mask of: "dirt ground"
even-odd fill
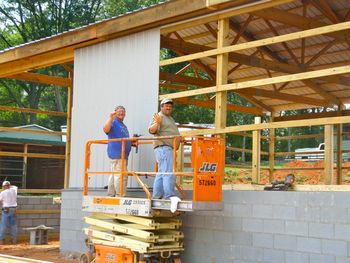
[[[28,243],[19,243],[16,245],[0,245],[0,254],[10,255],[15,256],[28,258],[49,261],[57,263],[76,263],[80,261],[77,259],[73,259],[66,256],[64,257],[60,255],[59,248],[59,241],[52,241],[47,245],[31,245]]]

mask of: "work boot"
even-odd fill
[[[15,245],[17,244],[17,241],[16,240],[12,240],[12,244]]]
[[[2,240],[0,240],[0,245],[3,245],[4,243],[4,241]]]

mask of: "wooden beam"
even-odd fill
[[[339,113],[336,111],[327,112],[317,113],[311,113],[301,114],[286,116],[275,117],[275,121],[279,121],[296,120],[310,119],[321,118],[325,118],[339,116],[350,116],[350,110],[343,110]]]
[[[214,95],[216,95],[215,100],[216,98],[215,107],[215,128],[225,128],[227,120],[227,91],[219,91]],[[217,86],[223,85],[228,83],[228,54],[227,53],[223,54],[219,54],[217,57],[216,83]],[[217,43],[218,49],[229,45],[229,21],[227,17],[226,19],[222,19],[218,21],[218,36]],[[225,137],[223,134],[222,136],[224,139]]]
[[[15,75],[9,76],[8,78],[19,80],[32,82],[45,84],[54,85],[58,86],[65,87],[72,85],[72,81],[70,79],[66,78],[52,76],[34,73],[29,72],[26,72]]]
[[[279,9],[275,8],[271,8],[258,11],[251,13],[259,17],[275,21],[292,26],[305,30],[313,29],[323,27],[328,25],[313,18],[308,18]],[[346,41],[349,37],[349,32],[328,31],[330,32],[324,32],[324,34],[328,35],[338,40],[342,41]]]
[[[59,159],[65,159],[65,155],[55,154],[51,154],[33,153],[26,153],[16,152],[0,151],[0,156],[5,156],[20,157],[37,158],[42,158]]]
[[[165,72],[160,72],[159,75],[160,80],[165,80],[178,83],[182,83],[192,85],[204,87],[212,86],[216,84],[215,83],[214,81],[201,78],[198,78],[181,75],[177,75]]]
[[[324,136],[325,141],[324,160],[325,185],[335,184],[335,182],[333,172],[334,152],[334,144],[333,140],[334,136],[334,130],[333,125],[329,124],[330,125],[325,125]]]
[[[269,148],[268,152],[269,160],[269,182],[272,182],[274,177],[275,156],[275,140],[276,142],[275,133],[275,129],[269,129]],[[271,113],[270,122],[272,122],[274,121],[274,114],[273,112]]]
[[[62,135],[66,135],[66,133],[62,132],[55,131],[37,130],[28,129],[18,128],[0,127],[0,131],[20,132],[38,133],[41,134],[51,134]]]
[[[350,66],[344,66],[340,67],[326,69],[307,72],[294,74],[283,76],[262,79],[230,84],[223,85],[216,87],[210,87],[198,89],[196,90],[186,91],[164,95],[159,96],[160,101],[166,97],[171,98],[176,98],[192,96],[210,93],[220,91],[237,90],[273,84],[277,83],[281,83],[293,81],[310,79],[319,77],[332,75],[350,73]]]
[[[179,99],[174,99],[174,102],[179,104],[192,105],[206,108],[215,109],[215,102],[212,100],[203,100],[188,98],[177,98]],[[252,107],[240,106],[242,105],[227,104],[227,111],[238,112],[249,114],[258,115],[263,115],[263,113],[261,109]]]
[[[67,113],[65,112],[46,111],[42,110],[35,109],[29,108],[22,108],[7,106],[0,106],[0,110],[9,111],[22,112],[31,113],[42,114],[54,116],[67,116]]]
[[[253,124],[234,126],[227,127],[223,129],[204,129],[191,131],[187,131],[180,134],[187,135],[197,135],[214,134],[229,133],[244,132],[257,130],[270,129],[275,128],[273,129],[297,127],[312,126],[342,124],[346,124],[350,123],[349,116],[342,116],[340,117],[320,118],[314,119],[300,120],[286,121],[269,123]]]
[[[237,6],[237,7],[232,9],[225,12],[218,12],[209,16],[201,17],[198,19],[181,22],[179,22],[173,25],[169,25],[162,28],[161,31],[162,34],[166,34],[177,31],[182,30],[187,28],[202,25],[214,21],[218,21],[221,19],[228,18],[230,17],[248,13],[263,9],[272,7],[287,3],[293,2],[295,0],[276,0],[272,1],[265,2],[265,1],[254,3],[256,4],[250,4],[246,2],[247,4],[246,6],[242,5],[241,7]]]
[[[350,22],[344,22],[333,25],[330,25],[312,29],[307,30],[300,32],[291,33],[287,34],[254,41],[248,43],[244,43],[231,46],[214,49],[189,55],[184,56],[176,58],[168,59],[160,61],[160,66],[164,66],[193,60],[217,55],[235,51],[250,49],[272,44],[280,43],[293,40],[300,39],[308,37],[321,35],[332,32],[337,32],[350,29]]]
[[[323,106],[328,104],[328,102],[324,100],[322,100],[311,98],[304,96],[294,95],[286,93],[261,89],[250,88],[242,91],[242,93],[247,94],[254,96],[264,97],[277,99],[286,101],[290,101],[299,103],[310,104],[310,105],[319,106],[323,107]]]
[[[250,56],[233,52],[229,54],[229,61],[244,64],[249,66],[262,68],[279,72],[294,73],[304,72],[305,71],[296,66],[288,64]],[[185,51],[185,53],[190,53],[201,52],[206,51],[211,49],[205,46],[195,44],[187,42],[161,37],[161,46],[171,49],[176,50],[180,49]],[[306,80],[303,82],[323,97],[337,104],[339,101],[337,98],[323,91],[321,87],[317,84],[311,81]],[[344,78],[343,80],[342,77],[334,76],[328,76],[321,78],[329,81],[334,82],[338,84],[344,82]]]
[[[252,183],[258,184],[260,181],[260,166],[261,146],[261,131],[259,130],[255,130],[253,131],[252,144]],[[255,117],[255,125],[257,125],[261,123],[261,117]]]

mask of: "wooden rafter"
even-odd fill
[[[311,18],[305,17],[295,14],[280,9],[274,8],[269,8],[271,9],[266,9],[253,12],[253,14],[259,17],[275,21],[292,26],[305,30],[321,27],[328,26],[324,23]],[[348,31],[342,32],[329,32],[325,33],[325,34],[341,41],[346,41],[350,35]]]
[[[67,78],[58,77],[41,74],[28,72],[24,72],[26,73],[22,73],[10,76],[8,77],[13,79],[26,81],[38,83],[53,85],[64,87],[67,87],[72,85],[72,80]]]
[[[46,111],[42,110],[35,109],[29,108],[21,108],[9,106],[0,106],[0,110],[9,111],[22,112],[31,113],[42,114],[56,116],[67,116],[67,113],[65,112]]]
[[[299,103],[307,104],[315,106],[319,106],[324,107],[322,106],[327,105],[327,101],[311,98],[305,96],[291,95],[293,94],[284,93],[276,91],[269,91],[269,90],[250,88],[252,89],[246,89],[241,92],[246,93],[255,96],[264,97],[294,102]]]
[[[173,82],[182,83],[199,86],[204,87],[212,86],[215,85],[215,82],[211,80],[207,80],[205,79],[192,77],[180,75],[177,75],[165,72],[160,72],[160,79],[163,80],[167,80]]]
[[[297,66],[284,63],[280,63],[276,61],[273,61],[260,58],[253,57],[239,53],[231,52],[229,55],[229,61],[247,65],[254,67],[258,67],[271,70],[273,71],[289,73],[297,73],[304,71]],[[211,49],[208,47],[199,45],[182,41],[175,40],[162,37],[161,40],[161,45],[172,49],[172,48],[184,50],[187,53],[204,52]],[[325,98],[334,102],[334,103],[338,103],[340,101],[338,99],[322,90],[319,85],[309,80],[304,80],[304,83],[317,92],[318,92]],[[338,83],[342,83],[338,76],[327,76],[322,78],[330,81],[334,81]]]
[[[174,100],[176,104],[177,103],[180,104],[193,105],[206,108],[215,109],[215,102],[212,100],[202,100],[190,98],[179,98]],[[263,113],[261,109],[252,107],[248,107],[239,105],[227,104],[227,110],[229,111],[238,112],[256,115],[262,115]]]

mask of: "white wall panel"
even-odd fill
[[[86,141],[90,139],[106,139],[102,128],[110,113],[116,105],[124,105],[126,109],[126,117],[124,121],[128,128],[131,135],[137,133],[148,136],[147,128],[153,113],[157,111],[158,94],[160,35],[159,28],[143,32],[112,40],[99,44],[75,50],[74,71],[74,90],[72,116],[72,133],[70,179],[70,187],[82,187],[83,181],[84,155]],[[135,149],[132,150],[128,168],[139,171],[149,171],[154,169],[154,158],[151,146],[144,148],[144,146],[139,148],[139,153],[135,155]],[[106,155],[106,147],[98,146],[93,152],[92,161],[93,169],[109,170],[109,160]],[[90,185],[94,187],[100,187],[107,184],[108,175],[103,176],[93,176]]]

